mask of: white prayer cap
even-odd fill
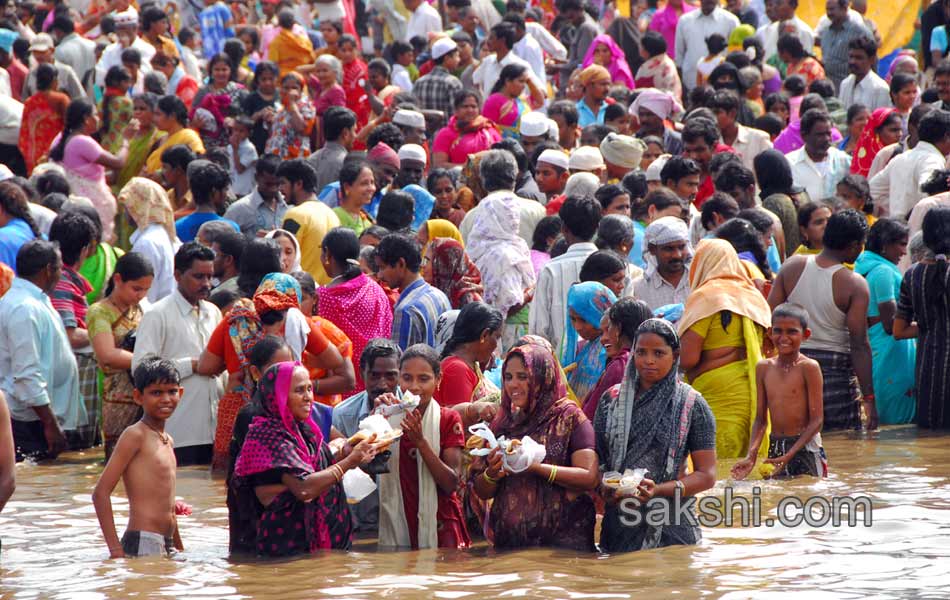
[[[605,168],[606,166],[602,155],[599,149],[591,146],[581,146],[573,151],[570,156],[569,163],[570,170],[588,171],[592,171]]]
[[[647,168],[645,172],[645,177],[647,182],[660,182],[661,180],[660,174],[667,161],[673,157],[669,154],[663,154],[656,158]]]
[[[547,134],[549,130],[546,116],[536,110],[528,113],[521,119],[520,128],[521,135],[530,136],[539,136]]]
[[[138,25],[138,13],[132,8],[130,8],[125,11],[119,12],[114,15],[114,22],[116,27],[127,26],[134,26]]]
[[[416,144],[403,144],[398,151],[398,157],[400,161],[409,160],[414,160],[426,164],[426,154],[424,149],[420,146]]]
[[[442,57],[457,49],[457,43],[449,37],[442,37],[435,41],[432,47],[431,55],[434,60]]]
[[[559,127],[556,121],[552,119],[548,118],[547,120],[548,130],[549,136],[555,141],[559,140]]]
[[[569,162],[568,155],[562,151],[553,149],[545,149],[539,156],[536,163],[546,163],[564,170],[569,169]]]
[[[392,119],[392,122],[399,125],[422,129],[426,128],[425,118],[423,114],[417,111],[408,110],[400,109],[402,110],[397,110]]]

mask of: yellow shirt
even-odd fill
[[[314,200],[309,200],[291,208],[286,212],[282,228],[294,234],[300,245],[300,261],[302,268],[313,276],[319,286],[329,284],[331,278],[326,274],[321,262],[322,242],[326,234],[332,229],[341,225],[339,218],[333,210],[321,202]]]

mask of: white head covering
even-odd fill
[[[425,129],[426,125],[424,115],[417,111],[401,109],[396,111],[392,119],[393,124],[411,127],[419,129]]]
[[[301,256],[300,245],[294,234],[284,229],[276,229],[268,232],[264,237],[270,239],[275,239],[279,233],[281,237],[286,237],[290,239],[296,250],[296,255],[290,271],[291,273],[303,270],[300,262]]]
[[[570,176],[566,183],[564,192],[565,196],[589,196],[593,197],[596,191],[601,185],[599,178],[591,173],[583,172],[577,173]]]
[[[683,108],[673,95],[665,91],[653,88],[646,88],[639,90],[639,94],[630,106],[629,113],[637,117],[640,108],[643,107],[652,112],[662,119],[667,119],[677,116],[683,112]]]
[[[435,41],[432,47],[431,55],[433,59],[438,59],[448,54],[457,48],[457,43],[449,37],[442,37]]]
[[[564,152],[560,150],[550,149],[545,149],[539,156],[536,163],[546,163],[562,169],[567,170],[569,166],[569,162],[568,155]]]
[[[582,146],[573,150],[570,156],[569,163],[569,168],[572,170],[591,171],[606,168],[604,160],[599,149],[591,146]]]
[[[550,138],[555,141],[559,141],[559,126],[555,120],[549,118],[547,119],[548,133]]]
[[[653,161],[647,168],[645,172],[645,177],[647,182],[660,182],[661,180],[660,174],[667,161],[673,157],[669,154],[662,154]]]
[[[516,196],[499,194],[482,201],[477,212],[466,245],[466,251],[480,272],[485,292],[484,301],[507,315],[510,309],[523,303],[525,290],[533,288],[536,280],[527,243],[519,236],[520,211]]]
[[[420,146],[416,144],[403,144],[398,151],[398,157],[400,161],[407,160],[413,160],[426,164],[426,154],[424,149]]]
[[[670,216],[659,218],[651,223],[644,232],[643,251],[643,258],[647,266],[647,273],[652,274],[657,270],[657,262],[655,257],[649,250],[650,245],[660,246],[681,241],[686,243],[687,256],[685,260],[687,266],[692,259],[693,251],[689,238],[689,228],[683,220],[677,217]]]
[[[519,128],[521,135],[532,136],[539,136],[547,134],[549,130],[548,121],[547,117],[539,111],[532,111],[522,117]]]
[[[638,168],[644,151],[646,150],[646,144],[640,139],[630,136],[623,135],[611,132],[604,139],[600,145],[600,151],[606,161],[623,168],[632,169]]]

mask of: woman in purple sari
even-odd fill
[[[554,356],[549,350],[537,345],[524,345],[510,349],[503,367],[503,392],[501,406],[491,428],[495,435],[519,440],[527,435],[547,449],[544,461],[531,464],[525,471],[516,474],[504,469],[501,450],[495,449],[487,457],[473,461],[470,480],[476,494],[483,499],[494,498],[486,524],[486,536],[497,548],[516,548],[530,546],[553,546],[583,551],[594,551],[595,508],[591,496],[586,493],[598,484],[598,470],[593,427],[576,403],[569,399]]]
[[[283,556],[315,552],[322,549],[349,549],[351,542],[352,523],[342,484],[343,473],[370,461],[376,452],[373,438],[361,442],[344,458],[337,461],[311,416],[313,389],[307,369],[299,363],[282,362],[269,367],[262,377],[257,391],[264,414],[253,419],[236,462],[232,484],[237,498],[235,526],[240,529],[239,538],[254,543],[246,550],[265,556]]]

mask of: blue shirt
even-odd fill
[[[606,101],[602,103],[596,115],[594,114],[583,98],[576,103],[576,105],[578,112],[578,125],[582,128],[594,124],[604,124],[605,120],[605,113],[607,105],[608,105]]]
[[[16,256],[21,246],[35,237],[27,222],[19,218],[13,218],[4,226],[0,228],[0,263],[4,263],[16,272]]]
[[[226,27],[227,23],[233,20],[230,9],[222,2],[218,2],[201,11],[199,15],[200,28],[205,58],[209,59],[223,50],[225,40],[236,37],[233,27]]]
[[[214,213],[206,212],[196,212],[177,220],[175,225],[178,238],[183,243],[194,241],[197,236],[199,228],[206,222],[217,220],[223,220],[233,227],[236,232],[241,233],[240,226],[232,220],[222,218]]]
[[[391,339],[403,350],[416,343],[424,343],[435,347],[436,327],[439,315],[452,309],[450,303],[444,292],[431,286],[420,277],[401,292],[399,299],[394,309],[394,314]]]
[[[634,243],[629,253],[628,257],[631,263],[642,269],[646,269],[646,264],[643,258],[643,244],[646,226],[637,220],[633,220],[635,233]]]
[[[29,422],[40,420],[33,407],[49,406],[64,430],[69,431],[87,423],[87,414],[80,394],[77,364],[60,317],[53,307],[49,297],[37,286],[25,279],[17,277],[6,294],[0,300],[0,389],[4,392],[13,420]]]

